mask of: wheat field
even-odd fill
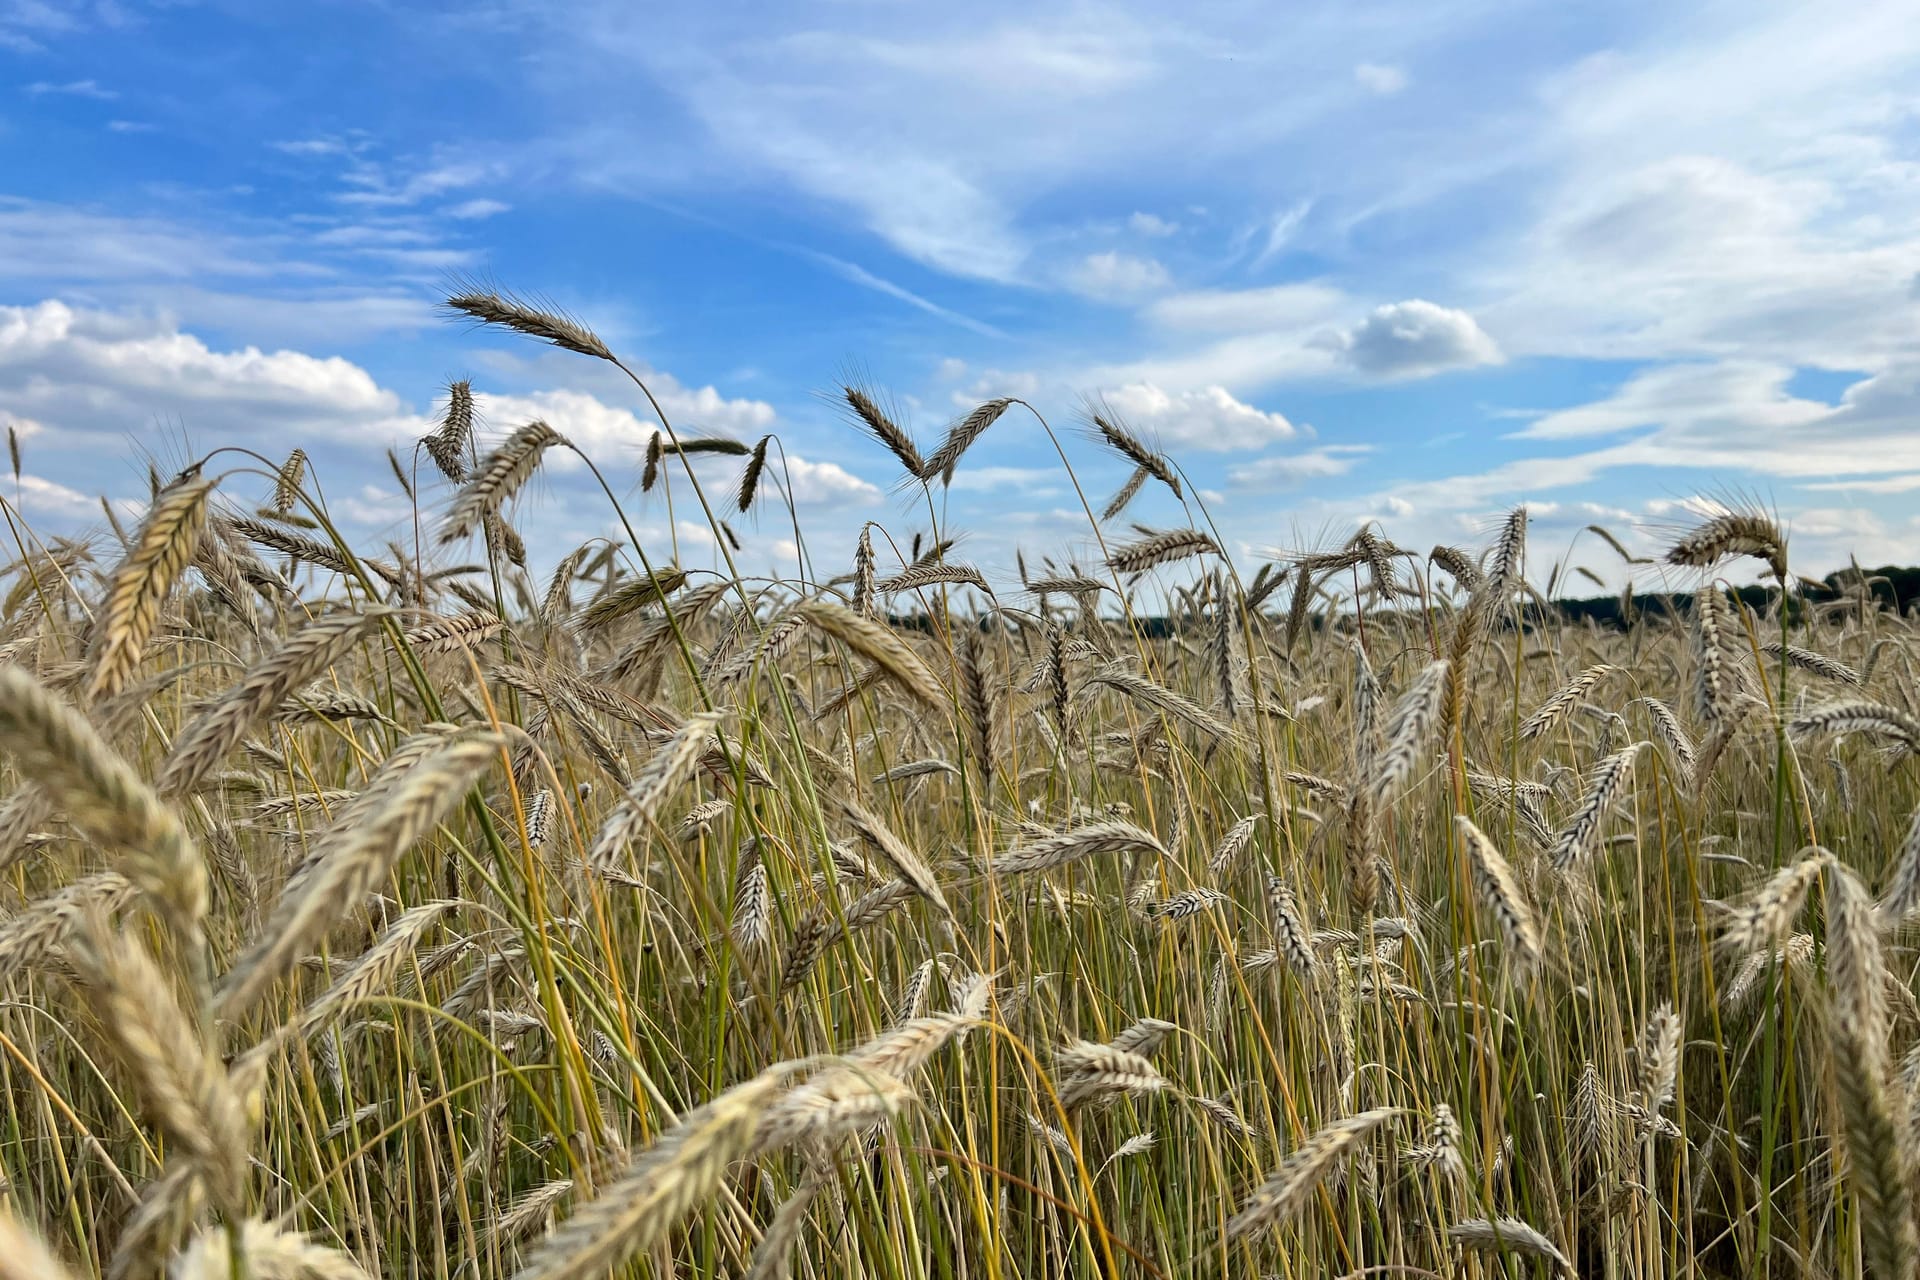
[[[854,547],[805,546],[819,582],[693,569],[631,536],[530,558],[515,525],[526,483],[571,443],[543,422],[477,439],[470,388],[454,384],[442,426],[396,463],[420,515],[411,541],[355,548],[338,533],[304,453],[268,460],[226,450],[155,488],[147,511],[86,541],[38,536],[13,512],[0,627],[0,1080],[0,1280],[417,1277],[1108,1277],[1754,1276],[1914,1278],[1920,1165],[1916,631],[1856,578],[1837,601],[1804,599],[1780,527],[1760,510],[1728,510],[1673,538],[1662,573],[1687,589],[1609,629],[1567,623],[1531,588],[1523,509],[1479,548],[1402,549],[1381,529],[1256,565],[1233,564],[1174,462],[1110,416],[1057,436],[1065,475],[1087,450],[1121,454],[1134,478],[1109,501],[1086,497],[1085,556],[1023,548],[1018,581],[991,582],[967,563],[938,495],[999,418],[1054,433],[1027,405],[997,399],[957,422],[926,451],[859,387],[843,406],[923,509],[923,537],[867,525]],[[663,422],[637,484],[706,523],[731,567],[738,513],[785,504],[777,444],[690,438]],[[576,320],[476,291],[451,308],[604,363],[617,355]],[[1185,502],[1187,527],[1139,529],[1125,511],[1145,485]],[[624,475],[607,481],[608,516],[625,524]],[[1759,574],[1765,604],[1723,588]]]

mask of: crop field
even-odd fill
[[[36,533],[9,507],[10,558],[0,590],[0,1280],[715,1277],[798,1278],[1766,1276],[1914,1280],[1920,1171],[1918,633],[1857,575],[1815,604],[1779,526],[1757,507],[1704,516],[1640,576],[1675,588],[1608,628],[1567,622],[1536,590],[1565,568],[1528,555],[1524,508],[1474,547],[1401,548],[1378,526],[1268,561],[1235,564],[1173,460],[1108,416],[1057,433],[1063,480],[1093,450],[1135,466],[1120,494],[1090,494],[1075,547],[1023,547],[1017,580],[983,577],[942,495],[984,431],[1053,432],[1022,402],[990,401],[933,440],[914,440],[860,387],[844,390],[846,418],[901,480],[900,528],[871,524],[845,547],[810,539],[785,502],[778,442],[698,439],[663,422],[641,474],[606,475],[607,518],[622,527],[638,490],[713,531],[716,571],[630,536],[529,552],[519,531],[540,469],[574,446],[544,422],[475,433],[470,389],[455,383],[440,428],[394,462],[420,514],[399,542],[356,546],[339,533],[307,460],[218,452],[85,541]],[[506,297],[470,292],[453,310],[601,362],[620,362],[588,327]],[[732,572],[742,511],[801,543],[806,579]],[[1135,527],[1127,506],[1148,485],[1183,502],[1183,527]]]

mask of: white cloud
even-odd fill
[[[1355,107],[1351,68],[1363,55],[1392,66],[1461,23],[1407,2],[1359,19],[1345,6],[1317,1],[1289,19],[1286,39],[1275,39],[1271,13],[1258,7],[1176,12],[1133,2],[1047,10],[995,0],[961,10],[865,5],[839,11],[829,26],[786,10],[748,12],[723,6],[670,6],[641,15],[615,0],[585,0],[536,28],[550,45],[535,62],[540,86],[557,101],[596,100],[597,111],[565,113],[581,124],[555,148],[577,158],[575,177],[590,186],[657,195],[664,184],[761,183],[794,190],[832,211],[844,210],[898,251],[949,274],[1033,284],[1034,250],[1066,229],[1040,209],[1082,185],[1150,175],[1154,190],[1228,172],[1239,192],[1282,206],[1296,197],[1301,172],[1328,172],[1347,182],[1352,166],[1322,163],[1337,154],[1331,116]],[[639,75],[676,97],[699,131],[638,152],[624,141],[659,117],[625,91]]]
[[[512,206],[504,202],[492,199],[480,198],[470,200],[457,204],[446,210],[448,216],[462,220],[475,220],[487,218],[510,211]]]
[[[140,448],[164,453],[183,430],[196,448],[248,443],[275,457],[297,442],[351,472],[363,467],[385,474],[381,451],[395,445],[403,455],[434,424],[352,361],[289,350],[217,349],[163,317],[145,313],[94,311],[51,300],[28,307],[0,307],[0,427],[9,424],[36,441],[34,455],[61,462],[60,481],[99,484],[100,437],[115,437],[114,456],[125,454],[116,438],[147,430],[153,437]],[[476,394],[476,409],[489,436],[501,435],[537,417],[545,420],[603,465],[633,462],[655,429],[652,419],[575,389],[546,389],[517,394]],[[638,369],[683,437],[720,434],[749,441],[775,427],[775,410],[765,401],[725,396],[714,386],[688,387],[667,372]],[[796,503],[842,507],[872,504],[881,491],[836,463],[789,455],[777,475],[790,475]],[[383,480],[346,490],[341,512],[364,526],[394,526],[411,509]],[[58,480],[36,479],[21,484],[44,513],[72,517],[92,505]],[[728,490],[742,465],[735,457],[700,462]],[[577,478],[581,468],[569,453],[554,453],[549,471]]]
[[[1154,301],[1145,312],[1154,323],[1170,329],[1219,332],[1296,329],[1324,322],[1346,307],[1347,299],[1342,290],[1321,282],[1303,282],[1241,290],[1205,290],[1177,293]]]
[[[1408,79],[1406,72],[1400,67],[1367,62],[1361,62],[1354,67],[1354,77],[1357,83],[1372,93],[1383,96],[1398,94],[1407,87]]]
[[[1054,497],[1062,492],[1065,476],[1059,468],[984,465],[980,466],[965,466],[957,469],[950,487],[951,491],[993,494],[1014,488],[1030,498]]]
[[[1171,278],[1165,267],[1153,258],[1108,251],[1086,256],[1069,271],[1066,278],[1071,288],[1087,296],[1104,301],[1129,301],[1164,290],[1171,284]]]
[[[1869,480],[1857,479],[1807,484],[1801,487],[1811,491],[1854,492],[1879,495],[1906,493],[1920,490],[1920,472]]]
[[[45,280],[123,282],[133,280],[206,278],[216,276],[267,276],[273,268],[223,237],[159,219],[115,216],[93,210],[0,196],[0,276],[13,281]],[[312,276],[317,271],[286,263],[289,273]]]
[[[837,464],[829,462],[814,462],[789,454],[786,459],[784,478],[790,478],[793,499],[797,505],[871,505],[879,501],[882,495],[878,487],[852,474]]]
[[[388,171],[388,167],[363,158],[356,161],[342,177],[352,189],[337,194],[336,199],[343,204],[377,207],[402,207],[502,178],[506,172],[504,164],[497,161],[460,160],[434,164],[397,178]]]
[[[1338,350],[1361,373],[1384,378],[1418,377],[1449,370],[1501,362],[1500,350],[1469,313],[1417,299],[1379,306],[1355,327],[1337,336]]]
[[[1557,193],[1516,257],[1479,274],[1478,289],[1497,296],[1479,311],[1511,341],[1512,353],[1621,358],[1737,357],[1837,369],[1871,368],[1909,349],[1918,305],[1911,286],[1920,263],[1920,171],[1881,197],[1862,201],[1863,187],[1887,181],[1882,161],[1842,180],[1815,173],[1768,174],[1717,156],[1679,155],[1636,167],[1595,173],[1589,186]]]
[[[79,97],[102,101],[112,101],[120,96],[117,91],[106,89],[93,79],[83,79],[62,83],[40,81],[26,85],[24,91],[31,96],[45,96],[50,95]]]
[[[345,141],[337,138],[308,138],[277,141],[271,144],[274,149],[290,155],[312,157],[350,154],[352,149]]]
[[[1536,439],[1570,439],[1658,427],[1674,435],[1744,437],[1748,431],[1780,432],[1810,425],[1832,412],[1831,406],[1788,396],[1783,389],[1793,370],[1760,362],[1733,361],[1708,364],[1688,363],[1654,368],[1634,376],[1607,398],[1542,415],[1516,435]]]
[[[0,410],[0,431],[8,432],[21,440],[27,440],[46,431],[45,425],[33,419]]]
[[[1220,451],[1251,449],[1294,438],[1300,431],[1280,413],[1260,410],[1235,398],[1218,384],[1173,394],[1152,383],[1134,382],[1104,392],[1104,401],[1127,425],[1141,429],[1167,443],[1197,450]]]
[[[644,451],[657,426],[649,411],[610,404],[591,394],[571,389],[550,389],[521,394],[476,394],[476,410],[494,427],[507,431],[533,419],[543,420],[595,457]],[[680,437],[723,436],[749,443],[772,427],[776,414],[765,401],[727,398],[712,386],[688,389],[670,374],[642,369],[641,374]]]
[[[495,432],[506,432],[534,419],[547,422],[599,464],[630,464],[636,455],[643,454],[657,427],[649,411],[610,404],[585,391],[553,389],[515,395],[480,393],[475,395],[475,410]],[[775,410],[764,401],[726,397],[713,387],[687,388],[670,374],[644,368],[639,371],[682,439],[721,436],[751,443],[775,428]],[[788,452],[782,474],[779,450],[770,455],[769,469],[775,475],[790,474],[795,503],[802,505],[867,505],[880,499],[880,489],[833,462],[814,461]],[[718,483],[720,492],[729,492],[742,464],[738,458],[721,455],[694,455],[703,488]],[[573,469],[563,457],[555,462],[563,470]]]
[[[1228,483],[1237,490],[1294,489],[1308,480],[1332,478],[1345,475],[1372,451],[1372,447],[1364,445],[1327,445],[1298,454],[1266,456],[1228,468]]]
[[[1275,214],[1267,224],[1265,243],[1251,264],[1256,271],[1288,247],[1293,241],[1312,209],[1313,203],[1310,199],[1302,199]]]
[[[1179,231],[1179,224],[1149,212],[1135,211],[1128,219],[1129,228],[1139,234],[1156,238],[1170,236]]]
[[[29,414],[62,431],[121,433],[169,419],[222,438],[280,438],[305,431],[365,439],[371,433],[396,434],[406,417],[400,398],[379,386],[363,368],[338,357],[316,357],[298,351],[216,350],[159,316],[78,309],[51,299],[29,307],[0,307],[0,393],[15,411]]]
[[[23,473],[17,480],[17,498],[20,505],[31,514],[78,519],[89,519],[99,511],[97,500],[69,487],[32,474]]]

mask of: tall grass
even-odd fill
[[[929,455],[861,388],[844,398],[934,523],[910,544],[869,525],[854,548],[804,547],[823,581],[706,573],[635,539],[609,481],[609,512],[630,538],[556,549],[544,580],[526,564],[514,496],[569,440],[542,422],[476,441],[470,387],[455,385],[445,424],[420,443],[447,490],[419,486],[413,542],[359,550],[338,532],[306,453],[156,486],[151,512],[120,541],[40,538],[10,509],[15,544],[0,603],[0,870],[1,1277],[773,1277],[1799,1275],[1911,1280],[1920,1132],[1914,931],[1920,869],[1913,625],[1861,596],[1814,609],[1793,596],[1785,533],[1757,511],[1716,516],[1672,545],[1693,595],[1614,630],[1563,624],[1528,587],[1525,511],[1514,512],[1485,549],[1408,553],[1376,529],[1258,566],[1233,564],[1173,462],[1102,407],[1081,445],[1132,465],[1132,480],[1088,522],[1089,560],[1027,547],[1019,582],[993,582],[955,559],[940,492],[1014,400],[964,414]],[[691,495],[731,567],[726,509],[789,505],[777,449],[680,437],[662,420],[644,488]],[[451,301],[461,314],[627,368],[577,320],[477,291]],[[1713,577],[1735,555],[1760,560],[1775,588],[1757,617]],[[1188,513],[1165,530],[1119,523],[1149,478]],[[728,456],[744,468],[716,509],[700,486]]]

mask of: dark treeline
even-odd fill
[[[1876,605],[1902,615],[1920,599],[1920,567],[1885,566],[1872,569],[1850,568],[1829,573],[1822,579],[1799,579],[1799,593],[1788,605],[1795,618],[1806,604],[1820,605],[1851,597],[1870,597]],[[1578,599],[1562,598],[1549,603],[1536,598],[1523,607],[1519,615],[1535,626],[1545,621],[1544,610],[1552,608],[1563,622],[1591,621],[1606,628],[1621,629],[1634,617],[1689,614],[1692,592],[1636,593]],[[1767,611],[1779,588],[1755,584],[1732,589],[1728,593],[1756,611]],[[1180,629],[1168,616],[1135,616],[1133,623],[1142,636],[1160,639]],[[931,631],[933,621],[924,613],[890,615],[889,624],[906,629]],[[1318,632],[1326,619],[1316,611],[1308,625]],[[1623,617],[1623,606],[1631,610],[1631,616]]]
[[[1865,595],[1883,608],[1902,614],[1920,598],[1920,567],[1885,566],[1873,569],[1846,569],[1827,574],[1822,580],[1800,579],[1800,595],[1791,607],[1804,603],[1817,605]],[[1623,605],[1636,615],[1687,612],[1693,595],[1689,592],[1674,592],[1556,600],[1553,604],[1565,620],[1574,621],[1590,619],[1603,626],[1622,627],[1628,619],[1622,616]],[[1752,584],[1728,592],[1756,611],[1767,609],[1779,588]]]

